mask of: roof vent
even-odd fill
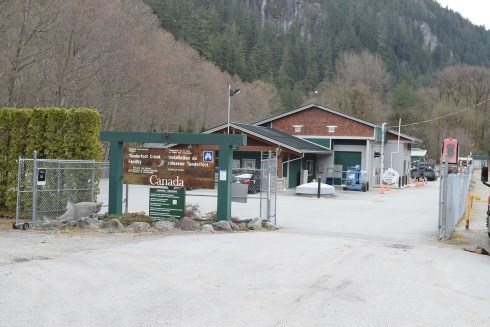
[[[304,125],[293,125],[294,131],[296,133],[300,133],[303,126]]]
[[[330,133],[334,133],[337,126],[331,126],[327,125],[328,131]]]

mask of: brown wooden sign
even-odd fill
[[[208,188],[213,189],[215,185],[215,151],[211,150],[206,150],[201,147],[195,148],[182,148],[178,149],[172,148],[138,148],[125,146],[124,163],[124,183],[129,184],[175,187],[196,188]]]

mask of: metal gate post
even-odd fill
[[[109,184],[109,200],[108,213],[111,214],[122,215],[122,186],[123,172],[124,142],[118,141],[110,141],[110,155]]]
[[[34,225],[36,224],[37,204],[37,176],[38,172],[37,161],[37,151],[33,151],[33,167],[32,188],[32,192],[33,190],[32,197],[32,224]]]
[[[16,223],[19,222],[20,217],[19,215],[20,207],[21,187],[21,166],[23,163],[23,162],[20,156],[18,160],[18,167],[17,184],[17,188],[16,207]]]
[[[233,146],[229,144],[219,144],[219,161],[218,184],[217,214],[218,220],[231,220],[231,186],[232,172],[233,150]]]

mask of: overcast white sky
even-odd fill
[[[485,25],[485,27],[488,31],[490,28],[490,0],[435,0],[440,3],[443,8],[447,7],[452,10],[458,12],[465,18],[469,19],[473,24],[478,25]]]

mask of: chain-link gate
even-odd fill
[[[261,155],[261,169],[237,168],[232,169],[232,179],[231,183],[243,184],[247,185],[247,191],[246,198],[238,200],[232,196],[231,216],[243,219],[260,217],[269,220],[272,224],[277,224],[276,219],[277,176],[277,158],[275,153],[268,152]],[[202,213],[207,213],[216,211],[217,205],[217,188],[213,189],[198,189],[186,191],[186,204],[191,205],[197,205]],[[134,200],[132,197],[133,192],[131,190],[132,186],[131,184],[128,199],[130,209]]]
[[[439,205],[439,238],[440,240],[449,238],[458,223],[465,213],[466,208],[465,204],[473,171],[473,166],[471,165],[463,172],[456,172],[452,173],[447,164],[441,164],[440,182]]]
[[[107,193],[109,189],[101,189],[102,183],[100,183],[102,178],[107,178],[109,170],[109,162],[102,162],[75,160],[63,160],[37,159],[34,155],[33,159],[19,158],[18,165],[17,199],[16,208],[16,225],[22,224],[24,229],[27,222],[36,225],[39,220],[55,219],[62,215],[66,210],[67,203],[96,202],[100,193]],[[106,182],[103,187],[107,186]]]

